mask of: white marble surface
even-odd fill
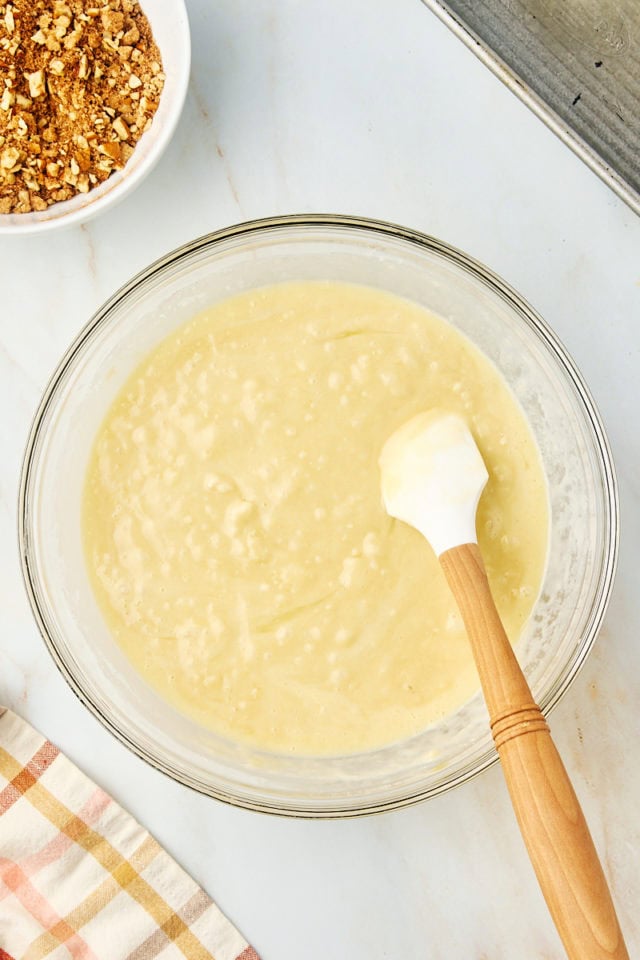
[[[372,215],[423,229],[468,251],[503,275],[537,307],[560,335],[583,370],[607,424],[619,473],[622,508],[622,539],[618,579],[605,626],[590,658],[551,721],[608,872],[632,957],[640,952],[640,749],[640,594],[637,571],[640,536],[640,454],[637,381],[640,370],[640,221],[416,0],[189,0],[194,44],[193,77],[185,113],[172,146],[148,180],[125,204],[85,227],[41,239],[0,241],[0,446],[0,565],[1,602],[0,699],[34,723],[141,820],[220,903],[266,960],[366,960],[435,958],[557,960],[564,955],[528,865],[498,768],[452,793],[405,811],[357,822],[291,822],[235,810],[187,791],[146,766],[107,734],[76,700],[52,665],[31,618],[20,577],[16,536],[16,497],[22,448],[38,398],[61,352],[98,305],[133,272],[185,240],[238,220],[285,212],[322,211]]]

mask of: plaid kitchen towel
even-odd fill
[[[0,707],[0,960],[172,960],[260,960],[256,954],[203,890],[175,862],[146,831],[51,744],[12,712]]]

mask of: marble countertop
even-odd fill
[[[62,351],[100,303],[135,271],[180,243],[230,223],[266,215],[310,211],[369,215],[416,227],[460,247],[504,276],[541,312],[570,350],[592,389],[608,429],[620,481],[622,528],[619,573],[605,625],[586,665],[551,718],[552,730],[572,776],[610,879],[631,955],[640,953],[640,749],[640,594],[637,571],[640,536],[640,442],[637,381],[640,370],[640,221],[417,0],[216,0],[189,0],[194,53],[190,92],[176,136],[156,170],[124,204],[85,226],[41,238],[0,239],[0,379],[0,581],[1,585],[0,700],[32,722],[135,815],[208,890],[266,960],[356,960],[464,958],[468,960],[560,960],[564,955],[527,861],[498,767],[455,791],[410,809],[365,820],[330,822],[287,821],[237,810],[190,792],[145,765],[103,730],[69,691],[41,642],[22,587],[16,535],[16,504],[19,470],[27,431],[41,392]]]

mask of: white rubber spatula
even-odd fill
[[[479,499],[489,476],[466,422],[456,415],[432,411],[409,420],[386,442],[380,457],[383,499],[388,514],[415,527],[432,545],[462,615],[473,652],[489,714],[492,732],[518,822],[541,888],[570,960],[629,960],[607,883],[581,809],[543,716],[532,695],[506,635],[494,603],[476,539],[475,515]]]

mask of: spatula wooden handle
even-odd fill
[[[494,603],[479,549],[476,544],[466,544],[441,553],[440,562],[461,612],[472,647],[490,717],[492,731],[517,819],[541,888],[570,960],[629,960],[607,883],[583,814],[566,771],[553,742],[546,721],[535,702],[506,635]]]

